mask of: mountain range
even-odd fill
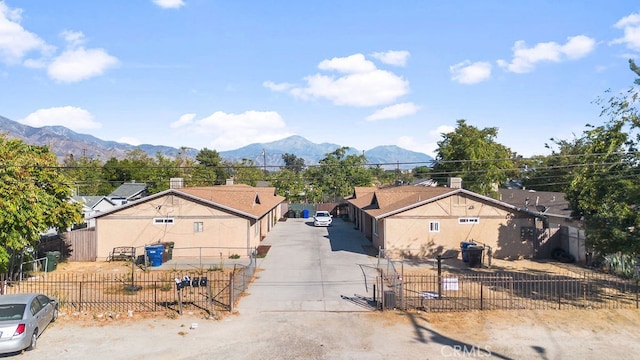
[[[31,127],[0,116],[0,132],[10,138],[17,138],[28,144],[49,146],[52,152],[56,154],[60,160],[71,154],[76,157],[82,156],[107,160],[111,158],[122,159],[132,150],[140,149],[154,158],[158,153],[170,158],[176,158],[182,151],[186,157],[195,158],[200,149],[188,148],[181,149],[168,146],[144,144],[136,146],[129,144],[112,141],[105,141],[91,135],[77,133],[63,126],[57,126]],[[294,135],[277,141],[266,143],[255,143],[233,150],[218,152],[223,160],[235,162],[245,159],[253,161],[256,166],[280,166],[284,164],[282,157],[285,153],[292,154],[305,160],[305,165],[315,165],[329,153],[345,145],[326,143],[317,144],[310,141],[301,136]],[[429,155],[404,149],[394,145],[383,145],[364,151],[349,147],[346,155],[357,154],[364,154],[370,164],[379,164],[386,169],[398,168],[403,169],[411,169],[417,166],[430,165],[434,158]]]

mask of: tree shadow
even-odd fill
[[[439,332],[429,328],[421,323],[426,323],[429,321],[421,316],[408,312],[403,313],[410,321],[414,329],[415,336],[415,340],[423,344],[434,343],[442,345],[441,352],[441,357],[476,357],[485,358],[494,357],[500,359],[513,359],[502,354],[491,351],[487,345],[481,346],[469,342],[463,341],[446,336]]]

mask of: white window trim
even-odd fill
[[[458,218],[458,224],[478,224],[480,221],[479,217],[460,217],[462,218]]]
[[[174,218],[153,218],[153,224],[156,225],[163,225],[174,224]]]
[[[439,221],[430,221],[429,224],[429,232],[440,232],[440,225]]]
[[[378,220],[374,219],[373,223],[372,224],[373,229],[372,230],[373,234],[377,236],[378,234]]]
[[[194,233],[199,233],[204,231],[204,223],[201,221],[195,221],[194,224]]]

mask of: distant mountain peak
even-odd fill
[[[182,153],[182,149],[159,145],[151,145],[145,144],[137,146],[113,141],[105,141],[91,135],[77,133],[63,126],[48,126],[37,128],[25,125],[0,116],[0,133],[7,133],[9,137],[21,139],[27,144],[52,146],[52,150],[61,160],[70,154],[77,156],[84,156],[101,159],[105,161],[113,157],[119,159],[125,158],[127,153],[136,149],[140,149],[154,158],[159,153],[172,159]],[[228,161],[241,161],[245,159],[250,159],[257,165],[283,166],[282,154],[292,154],[305,160],[305,165],[315,165],[328,154],[343,146],[338,144],[326,143],[316,144],[299,135],[293,135],[282,139],[266,143],[254,143],[234,150],[218,152],[222,159]],[[395,145],[381,145],[364,152],[369,164],[412,163],[430,163],[433,159],[428,155],[403,149]],[[194,159],[200,150],[187,147],[185,155]],[[347,155],[355,154],[359,155],[363,152],[350,146]],[[416,166],[407,166],[411,168]]]

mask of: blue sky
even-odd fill
[[[378,145],[393,145],[433,155],[442,133],[453,130],[459,118],[478,128],[498,127],[498,141],[523,156],[549,153],[544,146],[550,138],[569,139],[585,130],[585,124],[602,124],[599,105],[592,103],[608,91],[626,91],[635,79],[628,67],[628,59],[636,59],[640,50],[640,4],[636,1],[527,0],[519,1],[404,0],[394,1],[325,0],[321,1],[121,0],[98,1],[0,0],[0,115],[31,126],[60,125],[101,138],[130,143],[230,150],[249,144],[274,141],[296,134],[316,143],[329,142],[366,151]]]

